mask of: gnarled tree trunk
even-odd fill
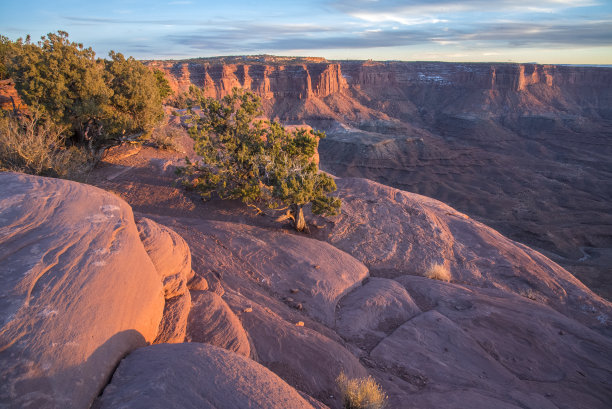
[[[307,227],[303,212],[303,206],[301,205],[295,204],[291,206],[291,208],[294,218],[294,226],[296,230],[301,232],[302,231],[308,230]]]

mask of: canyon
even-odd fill
[[[612,253],[610,68],[499,64],[474,64],[332,61],[316,58],[253,56],[146,63],[165,72],[175,93],[199,85],[209,97],[220,98],[237,86],[253,90],[262,98],[265,114],[294,128],[304,126],[325,130],[328,136],[319,142],[319,166],[334,175],[342,212],[328,219],[305,211],[311,230],[303,234],[278,221],[273,211],[258,213],[238,200],[206,199],[177,183],[176,169],[198,158],[187,131],[175,127],[182,119],[166,106],[168,123],[159,128],[172,136],[175,150],[161,150],[151,142],[125,143],[111,148],[80,182],[0,171],[0,324],[0,408],[83,408],[338,409],[346,407],[337,378],[341,372],[351,379],[372,378],[387,396],[389,408],[607,409],[612,398],[612,313],[610,273]]]
[[[365,177],[387,185],[439,199],[515,240],[537,249],[566,268],[602,296],[612,299],[612,68],[531,64],[345,61],[327,61],[323,59],[262,56],[251,56],[171,61],[148,61],[148,65],[165,71],[174,91],[182,92],[194,85],[202,88],[207,96],[218,98],[229,93],[235,87],[250,89],[261,96],[266,116],[290,125],[306,125],[326,131],[327,137],[320,142],[321,168],[337,176]]]

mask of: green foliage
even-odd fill
[[[183,171],[190,186],[198,190],[203,197],[209,198],[213,192],[223,199],[240,199],[247,204],[259,208],[262,204],[273,209],[289,208],[288,213],[277,220],[292,219],[297,230],[304,230],[306,226],[303,214],[303,205],[312,204],[313,213],[324,215],[334,215],[339,212],[341,201],[328,195],[337,189],[332,177],[318,171],[318,166],[314,159],[319,138],[325,137],[323,133],[303,129],[291,133],[278,123],[257,119],[262,113],[259,98],[250,92],[236,89],[221,100],[204,97],[201,90],[193,87],[183,101],[189,106],[189,134],[195,141],[195,151],[204,159],[198,163],[189,163]]]
[[[14,81],[21,98],[28,106],[33,107],[56,125],[67,128],[72,139],[78,143],[89,145],[90,149],[110,145],[127,135],[149,131],[163,116],[157,77],[141,63],[131,58],[125,59],[122,54],[111,52],[109,61],[97,59],[92,49],[69,40],[67,32],[59,31],[45,36],[36,44],[31,43],[28,38],[24,41],[20,39],[13,43],[9,42],[6,64],[8,74]],[[3,51],[0,46],[0,58]]]
[[[164,72],[158,69],[154,69],[153,72],[157,81],[157,85],[161,99],[163,100],[172,94],[172,90]]]
[[[113,121],[109,122],[109,132],[113,135],[131,134],[140,132],[145,133],[149,132],[155,124],[160,122],[164,114],[156,75],[141,63],[132,57],[126,59],[122,54],[113,51],[109,53],[110,60],[105,61],[107,75],[112,93],[110,101]]]
[[[336,380],[342,396],[345,409],[381,409],[387,407],[387,397],[378,383],[369,375],[367,378],[349,379],[342,371]]]
[[[102,137],[102,129],[109,119],[108,106],[113,92],[106,86],[104,65],[95,59],[95,54],[91,48],[83,48],[82,44],[70,42],[67,33],[58,30],[57,34],[50,33],[37,44],[17,40],[15,54],[9,65],[9,74],[14,80],[20,96],[27,105],[36,107],[40,112],[57,125],[69,127],[83,140]]]
[[[8,64],[12,54],[13,45],[11,41],[7,37],[0,35],[0,80],[4,80],[4,79],[8,78]]]

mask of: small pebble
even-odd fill
[[[248,313],[252,312],[253,311],[252,307],[248,307],[244,309],[243,312]]]
[[[299,289],[291,289],[290,292],[294,294],[299,292]]]
[[[299,321],[294,325],[301,327],[305,326],[304,325],[304,322],[303,321]]]
[[[294,300],[294,299],[290,297],[286,297],[285,300],[288,302],[293,302]]]

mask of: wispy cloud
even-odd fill
[[[601,46],[612,44],[612,19],[584,25],[578,25],[565,23],[549,24],[538,24],[522,22],[507,22],[485,23],[459,28],[441,28],[432,26],[424,28],[408,28],[368,29],[357,32],[334,31],[332,28],[319,30],[314,35],[311,27],[306,26],[301,29],[282,25],[261,27],[248,24],[194,34],[171,35],[165,38],[173,43],[199,50],[213,50],[220,52],[227,50],[241,50],[246,53],[261,50],[309,50],[377,48],[430,44],[445,45],[460,45],[464,47],[476,47],[485,43],[498,47],[560,47]]]

